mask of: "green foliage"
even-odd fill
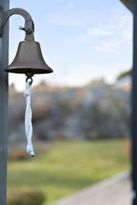
[[[125,154],[125,146],[127,147],[127,140],[103,140],[101,141],[72,141],[56,142],[44,147],[47,147],[43,153],[37,155],[34,159],[30,160],[20,161],[9,161],[8,172],[8,186],[9,192],[12,188],[22,190],[28,188],[36,187],[44,192],[45,196],[47,196],[47,202],[53,201],[64,196],[69,195],[86,187],[94,184],[99,181],[112,176],[124,170],[128,169],[129,166],[127,154]],[[41,205],[38,202],[37,205]]]
[[[127,77],[130,77],[131,75],[131,70],[127,70],[127,71],[120,73],[118,77],[117,76],[117,80],[119,80],[123,79]]]
[[[81,108],[81,125],[79,129],[81,129],[81,134],[84,130],[86,140],[87,139],[108,139],[112,138],[115,139],[124,138],[130,135],[130,114],[129,101],[127,104],[127,102],[124,98],[122,99],[118,99],[120,98],[114,95],[111,95],[111,97],[109,93],[106,95],[100,100],[94,102],[90,105],[82,110]],[[113,90],[110,91],[113,92]]]
[[[45,196],[44,195],[41,191],[30,189],[29,190],[25,190],[19,191],[20,190],[16,191],[18,190],[14,191],[11,191],[8,195],[8,200],[7,205],[42,205],[45,200]]]

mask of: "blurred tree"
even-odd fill
[[[119,74],[117,78],[117,80],[120,80],[124,78],[132,76],[131,75],[131,69],[126,71],[125,71]]]

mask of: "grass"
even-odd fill
[[[32,187],[43,190],[48,200],[44,205],[46,205],[50,202],[59,198],[73,193],[90,185],[94,184],[99,181],[116,174],[129,168],[129,162],[128,158],[125,153],[125,148],[128,141],[122,140],[106,140],[102,141],[97,141],[91,142],[87,141],[77,142],[56,142],[50,145],[42,154],[38,155],[34,159],[30,160],[22,161],[9,161],[8,168],[8,190],[13,189],[24,189]]]

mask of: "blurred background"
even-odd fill
[[[29,158],[25,152],[26,141],[24,127],[25,103],[23,92],[25,85],[25,76],[21,75],[10,74],[9,80],[10,84],[9,93],[9,152],[8,175],[8,205],[41,205],[56,204],[56,200],[72,195],[84,189],[120,173],[130,173],[130,115],[131,111],[130,102],[131,80],[128,70],[132,68],[132,15],[122,3],[118,0],[108,0],[100,1],[80,0],[22,1],[11,0],[11,8],[16,7],[20,7],[29,11],[33,18],[35,23],[35,39],[40,42],[45,59],[49,66],[53,68],[54,73],[49,75],[36,75],[33,80],[32,97],[33,124],[34,128],[33,139],[36,155],[34,159]],[[18,30],[18,26],[25,24],[22,18],[15,16],[10,21],[10,48],[9,63],[13,60],[17,49],[18,43],[24,39],[24,33]],[[64,205],[60,201],[57,205]],[[89,203],[83,202],[84,205]],[[76,205],[81,203],[77,202]]]

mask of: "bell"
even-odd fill
[[[40,45],[38,42],[31,40],[28,40],[20,42],[18,48],[17,53],[14,60],[13,61],[6,70],[8,72],[14,73],[25,74],[28,76],[32,76],[35,74],[39,74],[50,73],[54,71],[45,63],[44,58],[43,58],[41,50]]]

